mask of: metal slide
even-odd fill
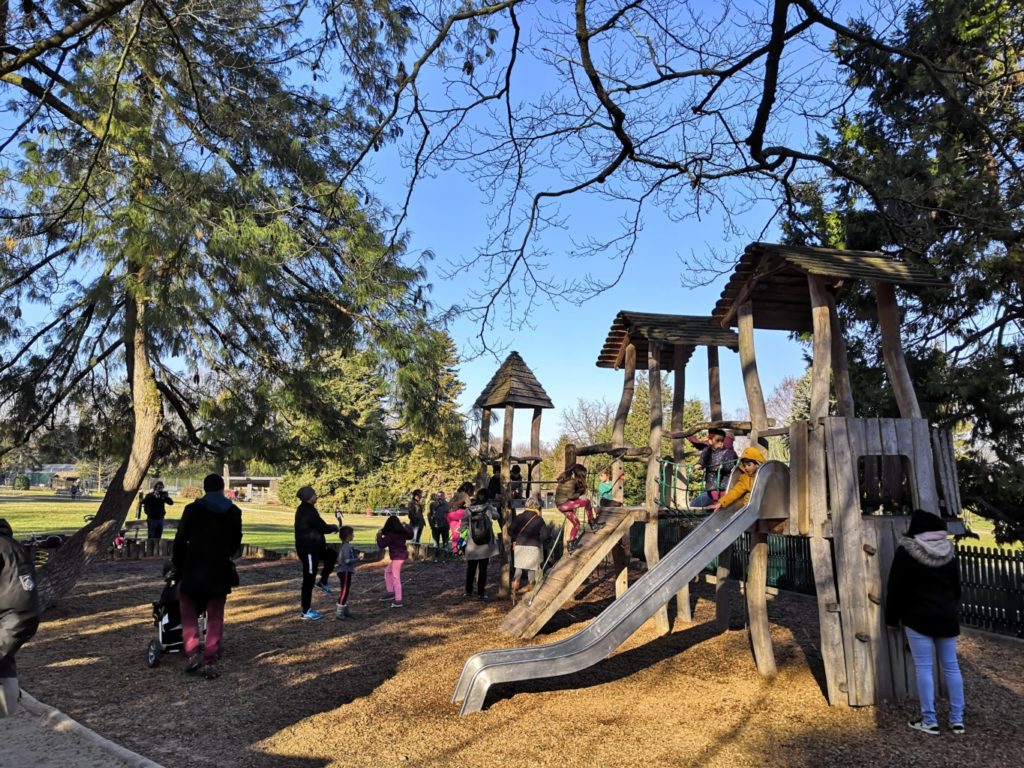
[[[759,509],[774,509],[782,502],[778,497],[781,488],[788,487],[788,467],[778,462],[768,462],[758,472],[749,504],[737,510],[719,510],[705,520],[584,629],[570,637],[554,643],[521,648],[480,652],[467,660],[453,696],[453,703],[462,702],[460,715],[481,710],[490,686],[494,684],[572,674],[595,664],[608,656],[704,569],[708,563],[726,549],[760,518]],[[779,472],[786,477],[772,477]]]

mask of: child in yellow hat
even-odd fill
[[[723,507],[729,507],[739,503],[740,507],[745,506],[749,501],[755,475],[760,467],[767,461],[766,456],[760,448],[751,446],[744,449],[739,460],[738,467],[740,473],[734,486],[720,497],[718,501],[711,509],[715,511]]]

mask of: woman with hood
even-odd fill
[[[958,612],[961,595],[960,575],[953,545],[949,540],[944,522],[936,515],[916,509],[913,514],[907,531],[895,553],[888,580],[885,607],[886,625],[897,629],[902,623],[914,662],[922,718],[908,724],[911,728],[933,736],[940,733],[935,707],[933,657],[937,655],[949,694],[949,722],[953,734],[964,734],[964,687],[956,650],[959,627]]]
[[[220,475],[210,474],[203,480],[205,495],[184,508],[173,544],[172,562],[178,578],[184,652],[186,659],[185,672],[192,673],[202,668],[202,675],[209,680],[220,675],[215,665],[220,653],[226,597],[237,584],[237,574],[231,559],[240,546],[242,538],[241,512],[224,494],[225,483]],[[205,644],[201,652],[199,646],[198,617],[204,610],[207,616]]]
[[[316,507],[318,496],[315,490],[310,486],[303,486],[296,494],[300,502],[295,514],[294,525],[296,552],[303,569],[300,597],[300,618],[307,620],[319,620],[323,615],[311,608],[312,592],[314,585],[327,595],[332,592],[327,582],[337,560],[337,551],[326,544],[326,534],[336,533],[340,526],[326,523],[321,517]],[[316,580],[317,566],[322,562],[320,580]]]

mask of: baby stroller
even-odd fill
[[[156,629],[156,636],[149,644],[147,652],[147,663],[150,668],[156,667],[159,663],[161,655],[165,653],[181,653],[183,649],[183,636],[177,579],[171,562],[166,562],[163,568],[164,587],[158,601],[152,603],[152,616]],[[200,644],[204,644],[206,628],[206,616],[204,612],[198,617]]]

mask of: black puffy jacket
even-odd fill
[[[895,553],[888,580],[885,604],[885,621],[890,626],[902,625],[930,637],[952,637],[959,634],[958,614],[961,595],[959,568],[951,543],[948,547],[923,545],[912,537],[904,537]]]
[[[14,653],[35,634],[39,623],[39,606],[36,585],[36,573],[27,549],[13,539],[12,531],[6,520],[0,518],[0,678],[15,677]]]
[[[315,553],[326,547],[326,534],[337,532],[339,526],[326,523],[321,517],[315,506],[306,502],[301,502],[296,510],[294,522],[295,542],[296,550],[300,552]]]

